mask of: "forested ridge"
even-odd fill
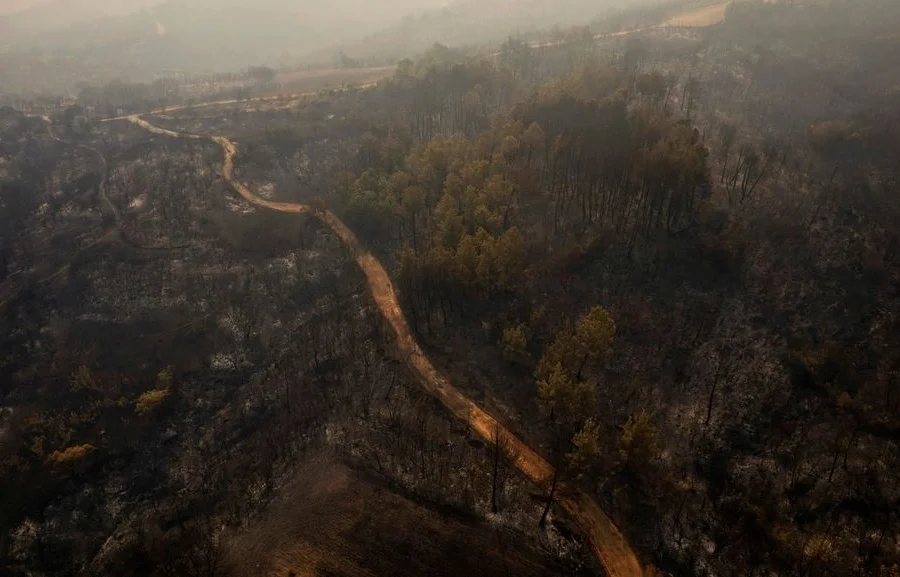
[[[675,572],[814,575],[889,574],[897,569],[898,451],[897,389],[898,221],[896,95],[876,88],[896,60],[869,59],[892,40],[862,37],[872,22],[847,15],[854,8],[838,1],[827,6],[736,4],[721,27],[694,42],[649,37],[599,49],[578,31],[562,49],[533,49],[511,38],[494,61],[470,60],[438,46],[418,62],[404,64],[384,92],[403,109],[392,122],[363,136],[353,170],[337,172],[333,201],[370,243],[396,262],[396,275],[410,318],[424,340],[451,360],[471,354],[485,365],[462,369],[472,380],[509,379],[505,400],[537,398],[537,410],[523,406],[525,427],[543,439],[564,473],[595,489],[631,536]],[[844,56],[829,62],[811,40],[840,25],[843,31],[826,49]],[[859,88],[847,91],[842,73],[851,62],[863,66]],[[608,336],[592,342],[587,326]],[[807,77],[822,94],[807,95]],[[881,3],[886,20],[897,12]]]

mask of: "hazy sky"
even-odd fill
[[[236,7],[247,9],[282,11],[302,16],[314,17],[317,21],[328,20],[345,21],[349,24],[361,20],[382,25],[408,14],[448,4],[453,0],[0,0],[0,17],[12,16],[12,20],[5,17],[7,28],[14,32],[40,33],[106,17],[116,17],[131,14],[155,5],[168,4],[175,8],[223,8]]]
[[[121,14],[153,4],[160,3],[165,0],[0,0],[0,14],[8,14],[43,5],[57,7],[69,10],[74,9],[85,9],[94,13],[101,12],[105,14]],[[391,7],[395,5],[407,7],[411,4],[417,4],[406,0],[380,0],[371,2],[360,2],[360,6],[364,8],[367,4]],[[310,2],[302,0],[285,0],[279,3],[284,6],[294,5],[298,8],[307,9],[323,5],[318,2]],[[452,0],[420,0],[423,8],[448,3]],[[246,0],[244,4],[254,4],[253,0]],[[232,3],[242,3],[234,0],[228,0]]]
[[[37,7],[45,8],[53,10],[62,10],[66,12],[83,10],[93,15],[114,15],[126,13],[150,5],[161,2],[163,0],[0,0],[0,14],[9,14]]]
[[[31,7],[45,0],[0,0],[0,14],[6,14],[16,12]]]
[[[34,82],[29,67],[35,66],[33,49],[56,56],[67,55],[79,63],[76,79],[100,83],[112,78],[153,79],[159,70],[196,72],[231,71],[254,65],[294,66],[301,62],[333,65],[335,52],[340,46],[353,58],[395,58],[411,56],[438,41],[451,45],[479,43],[524,29],[588,21],[611,3],[661,0],[0,0],[0,54],[13,55],[20,60],[20,83],[30,86]],[[403,17],[421,13],[454,3],[451,13],[434,12],[422,18],[406,21]],[[69,77],[56,70],[46,74],[56,82],[72,82]],[[367,45],[365,38],[376,37]]]

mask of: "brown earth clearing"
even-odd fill
[[[301,577],[323,575],[368,577],[402,575],[431,575],[435,576],[478,575],[490,576],[519,575],[526,577],[562,575],[562,568],[554,565],[547,552],[536,549],[526,538],[499,525],[493,525],[423,505],[394,491],[376,476],[358,471],[325,457],[310,460],[265,514],[229,546],[238,574],[250,577],[284,577],[292,574]]]
[[[729,1],[686,11],[671,18],[664,23],[664,26],[697,27],[704,27],[713,25],[722,22],[725,18],[727,8],[733,2]]]

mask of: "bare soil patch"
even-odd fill
[[[685,12],[671,18],[664,23],[665,26],[696,27],[701,27],[710,26],[722,22],[725,18],[726,10],[731,3],[731,1],[706,6]]]
[[[535,548],[526,538],[500,526],[494,526],[419,503],[394,491],[378,477],[351,468],[333,459],[319,456],[304,466],[260,520],[239,536],[229,548],[233,552],[238,574],[249,577],[328,576],[392,577],[481,575],[486,577],[512,575],[527,577],[562,575],[564,570],[546,553]]]

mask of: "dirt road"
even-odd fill
[[[727,9],[734,0],[727,0],[721,3],[703,6],[699,8],[692,8],[673,16],[661,23],[622,31],[599,33],[593,36],[593,41],[603,41],[656,30],[664,30],[670,28],[702,28],[720,23],[725,19]],[[571,43],[571,40],[558,40],[560,41],[528,42],[528,47],[532,49],[551,48],[562,46]],[[502,50],[492,53],[492,57],[498,57],[505,52]]]
[[[549,463],[484,410],[457,389],[435,369],[413,336],[402,311],[388,275],[381,263],[363,247],[353,232],[334,213],[301,204],[269,201],[258,197],[243,184],[233,178],[234,158],[237,153],[235,144],[223,136],[207,137],[177,132],[157,127],[144,120],[137,114],[126,119],[154,134],[196,140],[207,138],[221,146],[224,152],[223,176],[233,189],[251,204],[280,212],[313,215],[333,230],[350,250],[365,275],[375,303],[396,334],[397,347],[426,390],[441,401],[454,415],[463,420],[486,442],[492,443],[497,431],[510,458],[521,472],[540,487],[547,487],[554,470]],[[594,553],[610,577],[641,577],[642,568],[629,544],[615,525],[591,497],[579,489],[561,483],[557,491],[557,503],[561,505],[591,543]]]
[[[271,102],[286,101],[290,102],[298,99],[322,94],[327,89],[318,89],[309,91],[274,95],[253,97],[245,99],[232,99],[212,101],[190,104],[174,105],[135,115],[127,115],[105,118],[99,122],[109,122],[123,120],[135,122],[135,118],[145,115],[167,114],[180,111],[240,104],[246,105]],[[194,135],[177,134],[170,131],[158,132],[154,133],[168,136],[185,138],[189,137],[194,139],[205,138]],[[375,86],[378,82],[369,82],[352,88],[362,90]],[[347,88],[333,90],[349,90]]]

